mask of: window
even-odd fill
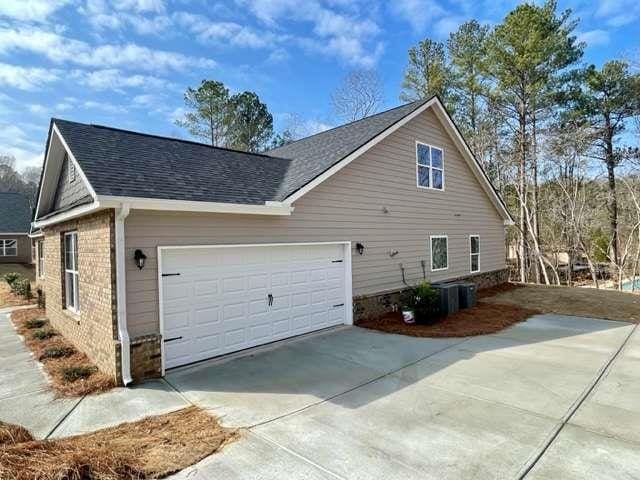
[[[480,239],[479,235],[470,235],[470,270],[472,273],[480,271]]]
[[[77,232],[70,232],[64,234],[64,265],[65,307],[74,312],[79,312],[79,294],[78,287],[79,287],[78,270]]]
[[[76,177],[76,172],[75,165],[67,156],[68,174],[68,182],[71,183],[75,181]]]
[[[5,257],[13,256],[17,256],[17,239],[0,239],[0,256]]]
[[[442,190],[444,189],[443,151],[442,149],[418,142],[416,142],[416,163],[417,185],[421,188],[428,188]]]
[[[448,237],[445,235],[430,236],[431,248],[431,271],[447,270],[448,266]]]
[[[41,240],[37,242],[37,249],[36,254],[37,258],[38,274],[39,278],[43,278],[44,276],[44,242],[45,241]]]

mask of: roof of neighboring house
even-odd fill
[[[102,126],[85,124],[58,119],[53,120],[97,195],[103,195],[245,204],[263,204],[267,201],[281,201],[427,101],[423,100],[398,107],[291,143],[263,154],[242,152],[195,142],[140,133]]]
[[[0,193],[0,233],[28,233],[30,229],[31,218],[32,214],[29,199],[21,193]]]

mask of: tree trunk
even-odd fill
[[[616,189],[615,169],[616,165],[613,149],[613,129],[609,115],[605,115],[605,161],[607,169],[608,179],[608,195],[607,204],[609,224],[610,223],[612,268],[616,270],[619,266],[619,251],[618,228],[618,215]]]
[[[539,224],[538,201],[538,176],[537,153],[536,121],[535,108],[532,117],[532,153],[531,157],[532,169],[532,179],[533,183],[532,190],[532,205],[531,209],[532,215],[532,230],[531,235],[533,236],[535,245],[539,245]],[[540,268],[536,262],[535,271],[535,277],[536,283],[541,283],[541,275]],[[544,268],[544,264],[541,264],[541,268]]]
[[[526,242],[527,232],[528,232],[526,218],[526,208],[525,204],[527,200],[525,188],[526,184],[526,146],[525,142],[526,130],[526,112],[524,104],[521,102],[519,116],[519,154],[518,185],[520,205],[520,217],[519,221],[520,231],[519,245],[520,261],[520,281],[524,283],[528,280],[527,276],[529,256]]]

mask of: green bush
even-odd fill
[[[41,360],[45,359],[66,357],[71,355],[76,351],[71,347],[63,345],[56,345],[45,348],[40,358]]]
[[[25,278],[20,278],[22,279],[15,280],[12,286],[13,291],[17,294],[22,296],[28,299],[32,298],[31,285],[29,279]]]
[[[402,294],[402,306],[403,310],[413,310],[416,321],[423,323],[433,320],[439,314],[439,292],[431,286],[429,282],[424,281],[416,286],[408,289]]]
[[[41,319],[30,319],[25,322],[25,326],[30,329],[34,329],[43,327],[47,324],[47,320],[45,319],[39,318]]]
[[[64,380],[68,382],[74,382],[80,379],[83,379],[88,377],[98,369],[94,366],[80,365],[78,366],[66,367],[62,368],[62,375]]]
[[[54,329],[48,328],[41,328],[39,329],[34,331],[33,335],[31,336],[35,339],[40,340],[44,340],[52,337],[57,335],[57,334]]]
[[[20,278],[20,274],[16,272],[10,272],[5,274],[3,278],[9,286],[13,289],[13,286],[14,282]]]

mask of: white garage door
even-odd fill
[[[161,248],[161,310],[164,346],[164,367],[170,368],[329,327],[350,322],[351,299],[345,298],[350,281],[346,276],[345,244],[300,244],[274,246]]]

